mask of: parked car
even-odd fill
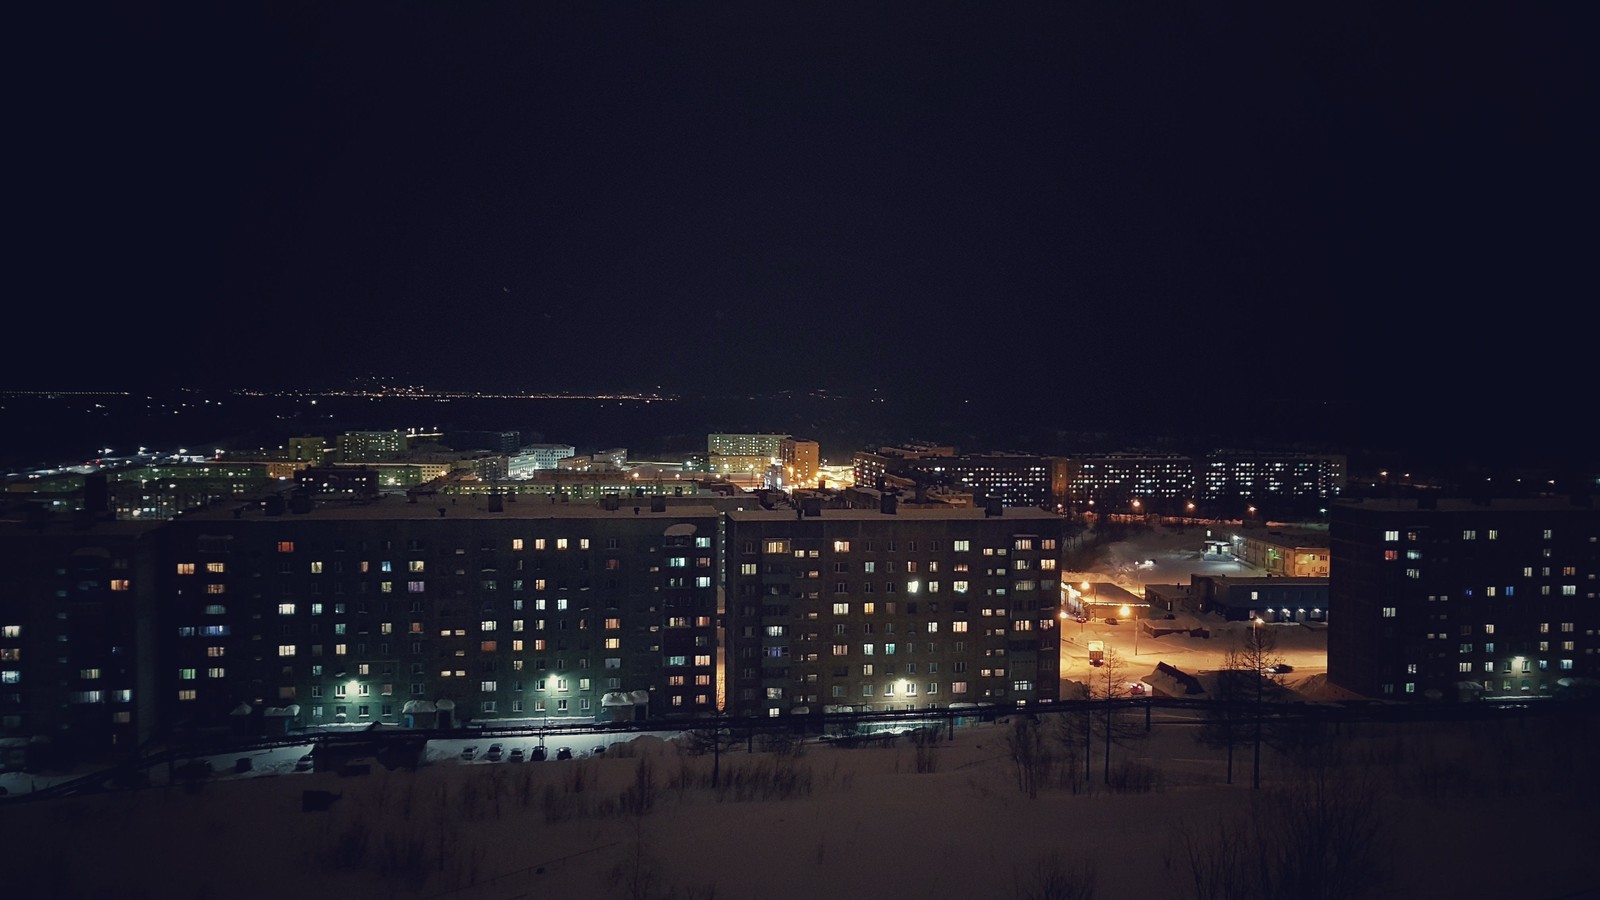
[[[497,743],[491,744],[485,755],[486,761],[499,761],[502,757],[504,753],[504,749],[502,744]]]
[[[1118,619],[1114,617],[1109,617],[1104,621],[1108,625],[1118,625]]]
[[[570,747],[562,747],[557,750],[556,759],[559,760],[569,760],[573,758],[573,753]]]
[[[525,749],[521,747],[516,747],[511,750],[507,758],[508,762],[522,762],[526,760]]]
[[[314,766],[313,754],[307,753],[298,759],[293,770],[299,772],[312,770]]]
[[[460,758],[464,761],[470,761],[475,758],[478,748],[475,746],[466,746],[461,750]]]
[[[1272,674],[1282,674],[1289,673],[1294,671],[1294,667],[1287,663],[1282,663],[1268,668],[1267,671]]]
[[[542,746],[538,746],[533,748],[530,755],[532,760],[537,761],[542,761],[546,759],[546,749]]]

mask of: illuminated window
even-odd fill
[[[177,574],[184,575],[190,575],[195,574],[196,568],[194,563],[178,563],[176,567],[177,569]]]
[[[280,553],[293,553],[295,545],[293,541],[279,541],[277,544],[277,551]]]
[[[296,607],[294,603],[280,603],[278,606],[278,614],[283,615],[295,615]]]

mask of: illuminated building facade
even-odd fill
[[[801,516],[780,509],[727,512],[727,705],[732,714],[765,717],[808,715],[833,711],[902,710],[981,702],[1009,708],[1059,697],[1058,575],[1064,520],[1040,510],[906,510],[888,497],[879,511],[806,507]]]
[[[816,487],[820,464],[820,446],[816,441],[791,439],[783,440],[780,446],[780,462],[781,484],[776,486],[782,489],[791,490],[797,487]]]
[[[546,443],[525,445],[508,458],[508,477],[515,479],[529,478],[537,471],[557,469],[559,460],[576,455],[573,445]]]
[[[337,439],[338,461],[348,463],[377,462],[391,459],[407,450],[411,444],[407,433],[396,431],[351,431],[339,435]]]
[[[977,497],[997,499],[1006,507],[1034,507],[1053,509],[1065,500],[1069,469],[1066,460],[1061,458],[1015,454],[986,454],[907,459],[891,469],[891,473],[915,480],[932,478],[936,483],[967,490]]]
[[[458,725],[465,720],[543,719],[581,721],[712,712],[715,708],[718,516],[710,507],[606,508],[598,504],[498,504],[477,496],[423,503],[387,497],[365,504],[320,504],[300,510],[209,510],[170,522],[162,585],[162,695],[167,721],[197,726],[228,724],[236,711],[283,723],[376,722],[416,726]]]
[[[1067,465],[1067,496],[1069,501],[1080,504],[1094,501],[1103,506],[1135,498],[1160,498],[1181,500],[1194,496],[1194,461],[1184,455],[1107,454],[1096,456],[1076,456],[1069,458]]]
[[[1243,451],[1219,451],[1208,454],[1199,464],[1198,495],[1204,499],[1258,499],[1280,497],[1302,497],[1332,499],[1343,495],[1346,487],[1346,458],[1340,455],[1278,454]]]
[[[955,456],[955,448],[951,446],[917,443],[912,443],[899,446],[884,446],[871,450],[863,450],[853,453],[854,485],[866,488],[878,488],[884,476],[896,473],[908,460],[931,458],[949,458]]]
[[[1337,684],[1368,696],[1399,700],[1551,697],[1600,683],[1600,516],[1589,497],[1506,499],[1369,499],[1334,503],[1330,525],[1332,561],[1331,602],[1337,604],[1340,622],[1328,632],[1329,677]]]
[[[1230,535],[1233,556],[1251,566],[1264,571],[1270,576],[1327,579],[1330,572],[1330,550],[1327,532],[1302,529],[1277,529],[1263,533],[1258,530],[1241,530]]]

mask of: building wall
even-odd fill
[[[760,512],[728,513],[728,708],[733,714],[769,717],[849,709],[901,709],[966,702],[1011,706],[1057,698],[1059,691],[1058,573],[1063,521],[1054,516],[989,516],[953,513],[911,515],[822,509],[818,515],[798,517]]]
[[[149,654],[140,652],[142,637],[147,640],[155,608],[155,525],[109,522],[71,524],[59,519],[32,528],[0,523],[0,567],[6,574],[4,591],[0,591],[0,738],[48,738],[46,750],[65,763],[74,755],[133,755],[156,730],[154,677]]]
[[[1326,543],[1315,543],[1282,533],[1255,534],[1241,533],[1234,536],[1233,551],[1235,556],[1251,566],[1276,576],[1287,577],[1328,578],[1330,570],[1330,551]]]
[[[170,721],[198,726],[225,724],[229,711],[244,703],[257,710],[298,706],[301,724],[345,720],[408,724],[401,713],[407,700],[450,701],[460,719],[545,718],[583,721],[600,715],[607,693],[646,691],[651,714],[713,712],[716,570],[714,562],[715,514],[564,510],[561,516],[519,515],[487,516],[458,505],[441,517],[422,505],[414,518],[330,514],[178,520],[171,533],[165,680],[174,687],[167,712]]]
[[[1332,508],[1332,602],[1339,604],[1340,624],[1329,632],[1329,677],[1338,684],[1367,695],[1389,699],[1465,699],[1478,696],[1524,698],[1556,696],[1562,690],[1561,679],[1600,677],[1600,585],[1600,516],[1592,504],[1562,500],[1437,500],[1430,504],[1413,499],[1348,501]]]

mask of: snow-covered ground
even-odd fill
[[[1114,777],[1133,790],[1117,792],[1104,784],[1102,747],[1092,747],[1088,781],[1071,782],[1084,761],[1055,743],[1052,720],[1044,733],[1056,759],[1035,798],[1018,788],[1020,770],[1009,749],[1016,722],[958,728],[953,740],[921,748],[904,738],[887,748],[845,750],[808,744],[801,753],[747,753],[741,744],[714,760],[650,735],[611,748],[604,757],[535,764],[460,764],[445,758],[414,771],[214,778],[191,790],[173,786],[0,806],[0,847],[6,848],[6,881],[20,896],[210,898],[336,897],[341,898],[689,897],[723,900],[909,897],[1007,898],[1025,896],[1053,866],[1093,868],[1099,899],[1196,896],[1184,839],[1219,857],[1248,821],[1261,825],[1253,841],[1297,827],[1293,803],[1331,803],[1377,831],[1370,858],[1341,854],[1339,866],[1361,873],[1373,897],[1578,897],[1594,886],[1592,810],[1600,789],[1570,734],[1597,724],[1532,720],[1445,726],[1349,725],[1315,745],[1322,765],[1300,766],[1267,750],[1260,793],[1249,789],[1250,748],[1236,749],[1235,784],[1226,784],[1224,751],[1195,741],[1195,727],[1163,724],[1112,751]],[[1492,852],[1462,852],[1481,845],[1483,823],[1528,820],[1540,827],[1498,829]],[[302,790],[336,796],[325,811],[302,811]],[[1307,798],[1319,772],[1336,776],[1339,790]],[[295,754],[290,747],[262,757],[261,767],[278,767]]]

